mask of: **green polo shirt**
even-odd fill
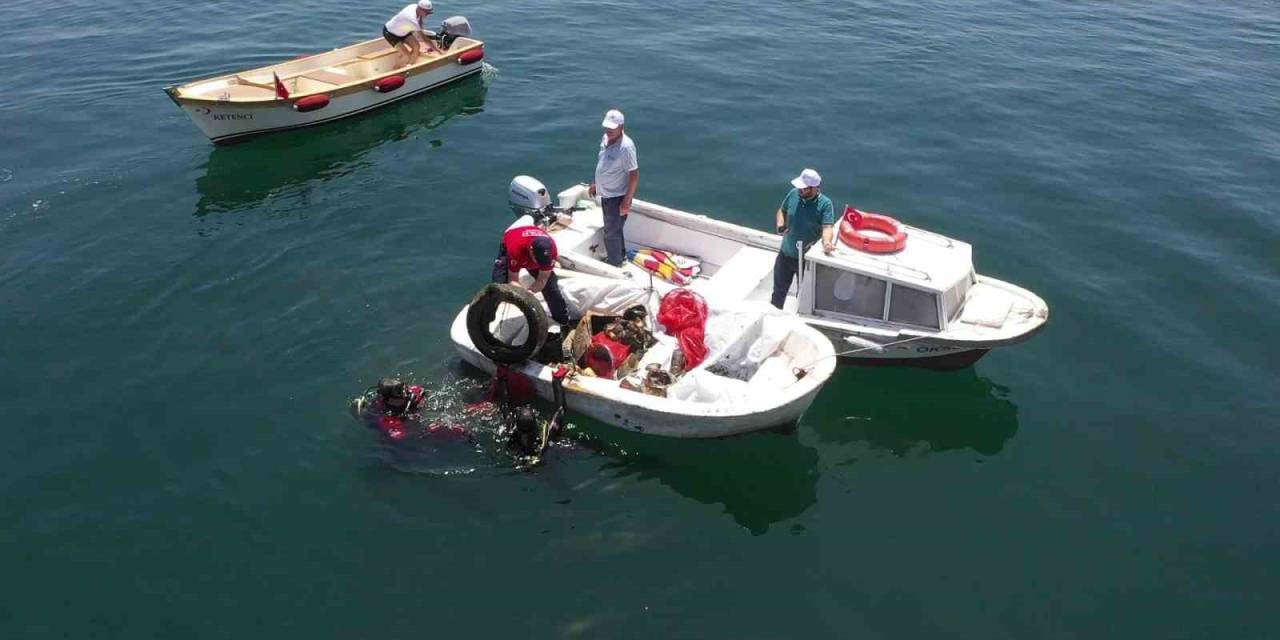
[[[823,226],[835,224],[835,215],[832,201],[825,195],[820,193],[815,197],[809,200],[802,199],[798,189],[792,188],[781,203],[780,207],[787,217],[788,230],[783,238],[781,251],[786,256],[798,258],[796,242],[803,242],[807,247],[821,238]]]

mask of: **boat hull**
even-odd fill
[[[842,356],[839,361],[841,365],[858,366],[895,366],[921,368],[937,371],[952,371],[962,369],[971,366],[988,353],[991,349],[963,349],[951,347],[935,347],[941,349],[947,349],[946,353],[928,354],[905,357],[886,357]],[[934,347],[917,347],[921,348],[936,348]]]
[[[712,438],[729,436],[795,424],[809,407],[834,369],[836,358],[826,357],[813,365],[815,370],[798,384],[801,390],[774,406],[744,410],[740,407],[722,407],[667,400],[630,392],[633,402],[623,402],[620,397],[609,397],[587,386],[604,382],[595,378],[582,381],[568,380],[565,384],[565,398],[568,409],[612,426],[637,433],[677,438]],[[466,332],[464,307],[451,328],[451,335],[458,353],[465,362],[488,374],[496,373],[496,365],[473,346]],[[511,366],[511,371],[531,379],[540,398],[553,401],[551,369],[535,362]],[[820,341],[815,331],[814,339]]]
[[[371,86],[358,91],[350,91],[334,95],[326,106],[317,110],[304,112],[294,109],[293,101],[284,99],[266,102],[223,102],[203,100],[189,100],[178,96],[172,88],[166,89],[172,99],[195,123],[212,142],[219,145],[232,144],[270,133],[324,124],[370,111],[389,104],[426,93],[433,89],[481,72],[483,67],[481,62],[462,64],[454,61],[449,64],[436,67],[408,76],[403,86],[392,92],[383,93],[373,90]]]

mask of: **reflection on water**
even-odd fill
[[[582,437],[583,443],[613,458],[605,467],[622,477],[634,476],[639,480],[653,478],[680,494],[703,504],[720,504],[737,523],[757,535],[766,533],[771,524],[798,516],[816,502],[818,453],[802,444],[794,433],[760,432],[713,440],[683,440],[639,435],[595,423],[588,428],[595,435]],[[589,422],[575,415],[575,424]]]
[[[804,417],[804,423],[811,426],[825,442],[864,442],[873,448],[903,455],[923,445],[928,452],[969,449],[986,456],[998,454],[1018,429],[1017,406],[1007,399],[1008,389],[983,378],[972,368],[944,373],[898,368],[868,368],[844,367],[837,371]]]
[[[417,97],[401,101],[373,111],[322,126],[276,133],[233,146],[213,147],[205,167],[205,174],[195,181],[199,197],[194,214],[198,216],[241,209],[258,203],[293,187],[315,180],[321,181],[345,174],[364,165],[361,157],[381,144],[400,140],[421,129],[434,129],[456,116],[482,112],[487,89],[488,73],[480,73]]]

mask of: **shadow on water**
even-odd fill
[[[713,440],[682,440],[640,435],[615,429],[575,415],[574,423],[587,426],[588,436],[579,431],[581,443],[611,458],[604,468],[620,477],[634,476],[637,480],[654,479],[683,496],[703,504],[719,504],[733,520],[756,536],[766,533],[772,524],[800,515],[816,502],[818,453],[800,442],[795,433],[766,431]]]
[[[723,506],[723,511],[756,536],[767,532],[771,524],[801,515],[816,502],[819,458],[817,451],[801,443],[795,432],[766,431],[710,440],[664,438],[623,431],[571,411],[569,436],[544,458],[543,466],[566,464],[569,449],[589,450],[608,459],[599,471],[614,478],[654,479],[681,495],[702,504]],[[503,475],[513,473],[512,458],[495,432],[499,422],[496,414],[476,410],[478,402],[486,396],[490,377],[456,360],[439,376],[440,382],[430,385],[431,416],[467,425],[477,436],[468,453],[463,446],[450,453],[472,456],[470,469],[441,457],[441,451],[430,446],[394,451],[383,448],[377,455],[379,469],[368,470],[376,475],[396,474],[454,475],[475,472]],[[550,405],[540,400],[534,403],[543,416],[550,414]]]
[[[194,214],[198,217],[210,214],[234,211],[255,205],[293,187],[315,180],[322,181],[346,174],[363,165],[362,157],[373,149],[385,143],[401,140],[420,130],[437,128],[456,116],[482,112],[487,90],[487,76],[482,73],[414,98],[401,101],[371,112],[318,127],[276,133],[233,146],[214,146],[205,167],[205,173],[195,181],[199,196]]]
[[[1006,397],[1009,390],[982,377],[972,368],[945,373],[899,368],[873,368],[841,367],[828,383],[804,418],[822,440],[830,442],[865,442],[872,448],[903,456],[921,446],[928,452],[969,449],[985,456],[997,455],[1018,430],[1018,407]]]

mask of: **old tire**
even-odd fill
[[[500,364],[518,364],[526,361],[541,350],[548,334],[549,320],[546,312],[539,301],[528,291],[516,284],[487,284],[472,300],[467,311],[466,324],[468,335],[476,349],[487,358]],[[517,308],[524,317],[530,334],[523,344],[515,345],[508,344],[490,332],[489,326],[496,316],[498,308],[504,302]]]

